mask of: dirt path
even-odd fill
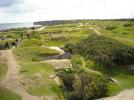
[[[35,30],[37,31],[41,31],[46,28],[45,26],[37,29]]]
[[[61,53],[59,54],[64,54],[65,53],[64,50],[63,50],[56,46],[50,46],[52,47],[47,47],[47,48],[59,51]]]
[[[21,76],[19,74],[20,65],[19,67],[15,59],[14,58],[14,57],[11,50],[3,50],[1,51],[0,51],[2,59],[5,59],[7,62],[8,69],[7,74],[5,78],[2,82],[2,86],[18,94],[22,97],[22,100],[43,100],[43,97],[33,96],[27,93],[25,89],[24,88],[24,87],[21,83]]]
[[[130,90],[125,90],[121,92],[117,95],[116,96],[110,97],[99,99],[100,100],[134,100],[134,89],[128,89]]]
[[[103,35],[95,28],[89,28],[93,30],[94,30],[97,35]]]
[[[64,59],[58,60],[52,59],[54,60],[49,60],[43,61],[55,67],[56,68],[65,68],[71,66],[71,61],[68,59]]]

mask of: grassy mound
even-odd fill
[[[24,76],[26,80],[25,80],[27,84],[28,88],[28,92],[32,94],[33,95],[39,95],[37,96],[46,95],[52,95],[56,93],[56,89],[58,91],[60,91],[54,80],[55,79],[50,79],[49,76],[54,74],[54,68],[52,66],[45,63],[22,63],[21,66],[22,66],[21,68],[21,72],[23,76]],[[30,83],[31,82],[33,83]]]
[[[87,56],[95,61],[95,62],[104,66],[121,65],[129,64],[133,63],[134,59],[134,48],[127,46],[117,41],[110,38],[104,36],[92,35],[87,38],[82,40],[74,46],[75,45],[66,45],[65,47],[66,51],[76,52],[83,55],[87,55]]]
[[[33,39],[29,40],[24,40],[24,42],[19,46],[22,47],[26,47],[39,46],[43,45],[42,41],[38,39]]]
[[[59,52],[55,50],[50,49],[42,47],[35,46],[37,47],[30,47],[18,48],[14,50],[14,52],[16,55],[18,59],[25,61],[37,61],[44,60],[42,59],[46,56],[55,55],[59,54]]]

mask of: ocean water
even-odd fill
[[[29,27],[36,26],[32,24],[34,23],[30,22],[32,23],[6,23],[0,24],[0,30],[4,29],[8,29],[17,28]]]

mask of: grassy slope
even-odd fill
[[[55,79],[49,79],[50,75],[54,75],[55,72],[53,67],[41,61],[43,61],[43,57],[50,55],[54,55],[60,53],[57,51],[53,50],[42,47],[36,46],[32,47],[26,47],[14,49],[14,53],[16,56],[16,57],[20,63],[21,67],[21,69],[20,71],[23,76],[23,79],[26,84],[27,91],[31,94],[33,95],[40,96],[52,96],[56,97],[57,96],[62,99],[63,99],[63,97],[59,87],[54,80]]]
[[[28,47],[18,48],[14,50],[14,54],[15,52],[17,59],[18,57],[18,60],[26,62],[24,61],[40,61],[44,59],[45,58],[42,58],[47,56],[59,54],[59,52],[57,51],[42,47],[36,46],[32,47]]]
[[[98,21],[92,20],[94,21],[81,21],[80,23],[76,24],[69,24],[61,25],[49,26],[44,29],[40,31],[36,31],[37,36],[38,36],[42,37],[39,39],[39,37],[35,37],[35,39],[31,41],[31,43],[27,40],[24,41],[24,45],[23,43],[20,47],[27,47],[30,45],[32,50],[33,45],[34,46],[38,46],[44,44],[42,45],[49,46],[62,46],[68,42],[75,43],[86,37],[91,34],[95,33],[94,30],[90,29],[91,27],[94,28],[95,28],[104,35],[106,35],[115,39],[122,42],[123,43],[132,46],[134,46],[134,35],[133,30],[134,32],[134,26],[130,27],[124,27],[123,25],[126,23],[134,23],[134,22],[122,21]],[[114,71],[108,71],[108,73],[104,71],[101,71],[105,74],[109,76],[113,75],[112,76],[119,81],[119,84],[110,84],[109,89],[109,95],[113,95],[124,89],[130,88],[134,88],[134,75],[128,73],[121,69],[115,69],[116,73],[115,75],[111,74]],[[30,62],[32,61],[39,61],[41,60],[40,56],[35,55],[31,53],[30,55],[27,55],[28,52],[23,50],[19,52],[16,49],[15,51],[17,55],[19,54],[21,55],[19,60],[26,63],[26,64],[23,65],[22,69],[26,67],[24,66],[34,66],[37,65]],[[115,28],[111,30],[108,30],[105,28],[110,26],[114,26]],[[56,36],[56,40],[51,40],[52,36],[51,33],[54,33],[54,36]],[[34,70],[35,67],[31,69],[27,69],[30,71]],[[63,40],[62,37],[63,37],[68,40]],[[26,74],[26,72],[22,72],[22,74]],[[45,91],[45,89],[43,89],[39,91]],[[36,95],[36,93],[34,92],[30,92],[32,93]],[[38,66],[43,66],[39,64]],[[37,91],[33,89],[32,91]],[[30,65],[27,65],[28,62]],[[15,36],[13,37],[17,37],[19,36]],[[27,59],[28,61],[27,63],[26,61]],[[40,92],[41,94],[44,92]],[[9,33],[5,34],[8,35]],[[35,40],[38,39],[37,41]],[[22,56],[21,54],[22,51]],[[91,64],[92,66],[92,61]],[[37,94],[39,95],[38,92]],[[58,41],[57,39],[58,37]],[[29,50],[28,48],[27,50]],[[91,68],[90,66],[89,68]],[[43,70],[45,70],[44,68]],[[37,90],[39,90],[38,88]],[[40,52],[40,49],[39,50]],[[119,71],[116,71],[117,70]]]
[[[32,94],[33,95],[37,95],[39,96],[46,95],[50,96],[55,94],[56,96],[56,94],[60,95],[60,91],[54,80],[49,78],[49,76],[54,74],[54,68],[51,66],[45,63],[33,63],[35,62],[31,63],[33,62],[26,64],[26,63],[21,64],[22,67],[21,70],[22,75],[27,79],[31,79],[29,80],[33,81],[31,85],[29,82],[27,84],[29,85],[28,90],[28,92]]]
[[[130,46],[133,46],[134,48],[134,35],[133,30],[134,32],[134,26],[128,27],[126,27],[122,26],[126,23],[133,24],[134,22],[120,21],[110,21],[112,22],[108,21],[104,22],[102,20],[101,25],[102,26],[98,26],[100,30],[99,31],[105,35],[106,35],[115,39],[121,42]],[[114,78],[120,83],[116,84],[112,84],[112,82],[109,87],[109,93],[107,94],[112,95],[114,95],[121,91],[125,89],[134,88],[134,74],[133,74],[125,69],[121,68],[118,65],[117,68],[116,67],[113,71],[109,70],[106,70],[109,72],[103,72],[105,73],[109,76],[113,76],[113,78]],[[112,26],[116,27],[115,29],[111,30],[107,30],[103,27],[107,27],[108,26]],[[122,67],[124,67],[123,65]],[[114,73],[116,74],[113,74]]]
[[[21,100],[21,97],[18,95],[7,89],[0,87],[0,100]]]

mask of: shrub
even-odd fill
[[[75,48],[75,45],[70,43],[67,43],[64,48],[64,51],[68,52],[73,53]]]
[[[87,67],[91,69],[93,69],[95,65],[95,63],[89,59],[88,61],[87,59],[86,66]]]
[[[106,96],[108,88],[107,86],[108,86],[107,80],[102,76],[102,75],[91,72],[85,72],[85,70],[82,70],[78,72],[79,71],[76,71],[78,69],[75,69],[75,72],[72,68],[68,68],[70,69],[63,69],[61,72],[61,69],[58,73],[59,77],[63,80],[64,86],[65,86],[67,91],[66,96],[67,100],[91,100],[105,96]]]
[[[63,80],[64,86],[65,86],[67,90],[71,91],[73,88],[73,82],[75,78],[74,73],[73,75],[74,71],[70,68],[66,69],[65,69],[58,71],[58,76]]]
[[[104,77],[101,76],[103,75],[92,74],[84,72],[83,71],[75,81],[73,86],[74,90],[74,92],[79,96],[77,97],[81,100],[91,100],[105,96],[106,96],[108,90],[107,87],[108,86],[107,81]]]
[[[66,47],[68,51],[73,49],[76,51],[72,53],[75,53],[86,56],[89,58],[90,58],[95,61],[95,62],[104,66],[108,66],[119,65],[129,64],[133,63],[134,59],[134,48],[130,47],[110,38],[105,37],[105,36],[92,35],[87,38],[80,41],[80,42],[73,46],[74,45],[68,45],[64,47]]]
[[[134,26],[134,24],[127,23],[122,26],[126,27],[130,27]]]
[[[7,38],[13,38],[13,36],[11,35],[7,35]]]

